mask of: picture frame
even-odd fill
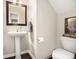
[[[26,26],[27,24],[27,6],[23,4],[16,3],[8,1],[6,1],[6,17],[7,21],[6,19],[6,25],[13,25]]]
[[[76,16],[71,17],[65,18],[64,28],[65,26],[64,31],[63,37],[64,36],[69,37],[76,38]]]

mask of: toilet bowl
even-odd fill
[[[72,38],[62,37],[61,38],[60,37],[61,41],[63,47],[61,48],[55,49],[52,54],[52,58],[55,59],[74,59],[76,51],[76,39]]]
[[[74,59],[74,53],[72,53],[63,49],[57,49],[55,50],[54,50],[52,55],[53,57],[53,59]]]

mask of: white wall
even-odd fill
[[[57,23],[56,19],[57,21],[57,16],[54,10],[50,4],[47,0],[37,0],[37,38],[38,39],[38,37],[43,37],[44,39],[44,41],[40,43],[38,43],[38,40],[37,41],[37,58],[35,59],[43,59],[52,54],[53,49],[55,49],[57,45],[56,40],[56,29]]]
[[[57,17],[57,39],[58,47],[62,47],[61,43],[60,38],[64,33],[64,22],[65,18],[69,17],[76,16],[76,10],[75,9],[77,8],[73,8],[73,9],[63,13],[58,14]]]
[[[76,9],[75,5],[76,7],[76,0],[60,0],[62,1],[58,0],[48,0],[52,6],[55,10],[57,14],[64,13],[65,12],[69,12],[67,11],[72,10]]]

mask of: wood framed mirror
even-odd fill
[[[71,17],[65,18],[65,23],[64,28],[65,26],[64,32],[64,36],[69,37],[76,38],[76,16]]]
[[[22,4],[12,2],[8,1],[6,1],[6,20],[7,18],[6,23],[8,25],[15,25],[26,26],[27,24],[27,6]]]

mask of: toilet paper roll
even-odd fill
[[[44,41],[44,38],[43,37],[39,37],[38,40],[39,44],[40,43]]]

